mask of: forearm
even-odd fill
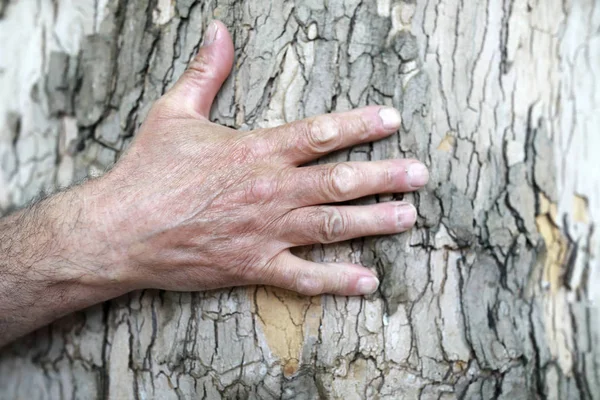
[[[103,248],[101,222],[92,220],[89,216],[97,214],[89,211],[100,206],[89,185],[77,187],[58,194],[0,220],[0,346],[39,327],[45,325],[66,314],[114,297],[126,292],[128,288],[112,274],[114,259],[112,249]]]

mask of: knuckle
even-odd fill
[[[253,163],[256,159],[256,153],[255,149],[253,145],[247,141],[236,140],[230,147],[231,149],[230,153],[229,158],[236,163]]]
[[[199,81],[209,80],[213,77],[215,70],[210,66],[212,65],[206,57],[202,54],[198,54],[192,61],[184,73],[187,77],[193,80],[201,80]]]
[[[340,138],[340,129],[334,118],[330,116],[322,116],[308,121],[305,125],[306,130],[305,135],[307,141],[307,145],[310,151],[317,153],[321,153],[332,150],[338,145]]]
[[[256,130],[243,135],[243,140],[252,151],[255,156],[260,159],[263,159],[271,154],[273,149],[271,144],[262,131]]]
[[[371,134],[372,130],[371,122],[364,117],[362,115],[357,118],[356,123],[356,130],[358,133],[358,139],[362,141],[368,139]]]
[[[247,203],[260,203],[267,202],[273,198],[275,194],[276,190],[276,183],[273,179],[259,178],[249,180],[245,186],[244,191],[244,197]]]
[[[340,212],[334,206],[326,209],[322,209],[321,214],[319,228],[317,235],[321,243],[331,243],[344,236],[347,230],[347,222]]]
[[[259,160],[263,160],[270,155],[270,149],[266,140],[256,132],[252,132],[234,137],[232,146],[233,150],[233,155],[236,160],[244,162],[253,162]]]
[[[353,167],[346,163],[339,163],[332,166],[328,173],[327,186],[329,193],[334,200],[342,200],[355,189],[355,171]]]
[[[360,139],[363,140],[369,137],[372,127],[370,126],[370,122],[362,116],[361,115],[358,119],[357,123],[360,134]]]
[[[313,296],[318,295],[324,292],[324,284],[323,279],[312,272],[306,271],[302,271],[297,274],[295,281],[295,289],[297,292],[307,296]]]
[[[383,168],[382,172],[383,178],[383,186],[386,188],[393,188],[394,184],[397,179],[396,173],[394,168]]]

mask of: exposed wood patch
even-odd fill
[[[306,332],[317,330],[320,322],[321,305],[319,296],[312,298],[299,295],[295,293],[281,289],[269,287],[262,287],[257,289],[256,296],[257,315],[262,323],[262,327],[268,345],[273,354],[281,360],[285,376],[290,376],[297,372],[300,366],[302,349]]]
[[[442,140],[438,146],[437,149],[438,150],[446,152],[451,152],[454,147],[456,143],[456,139],[455,138],[452,134],[452,132],[448,132],[444,138]]]
[[[589,208],[588,203],[588,199],[584,196],[578,195],[574,195],[573,200],[573,217],[576,222],[588,224],[589,220],[588,209]]]
[[[546,195],[539,193],[540,213],[536,218],[536,225],[546,245],[546,256],[544,264],[544,281],[548,282],[553,295],[558,290],[561,284],[562,275],[568,252],[568,240],[562,233],[556,223],[557,219],[557,205],[550,202]]]

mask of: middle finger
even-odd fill
[[[382,193],[394,193],[414,191],[427,184],[429,177],[428,169],[417,160],[407,159],[391,160],[365,162],[347,162],[294,168],[288,176],[284,186],[287,197],[293,200],[294,205],[300,207],[321,204],[347,201],[370,195]]]

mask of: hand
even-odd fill
[[[333,151],[356,144],[381,139],[397,131],[401,125],[400,114],[395,109],[375,106],[345,113],[322,116],[276,128],[240,132],[211,123],[208,118],[212,102],[231,69],[233,60],[233,43],[223,23],[213,23],[208,30],[204,45],[188,69],[172,89],[156,102],[128,151],[111,172],[93,184],[96,193],[103,193],[105,237],[118,268],[117,276],[133,288],[158,288],[172,290],[198,290],[252,284],[274,285],[312,296],[325,292],[345,295],[369,294],[377,290],[378,280],[367,268],[348,264],[319,264],[294,257],[289,249],[295,246],[342,241],[358,237],[401,232],[413,226],[416,218],[415,207],[402,201],[363,206],[326,205],[373,194],[412,191],[427,184],[428,170],[416,160],[394,160],[371,162],[351,162],[311,166],[300,166]]]

